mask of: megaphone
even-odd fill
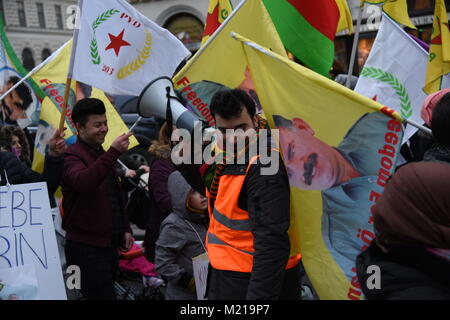
[[[148,118],[154,116],[162,118],[169,122],[171,122],[177,126],[177,128],[183,128],[193,133],[195,122],[200,120],[197,116],[185,108],[175,93],[173,87],[173,81],[168,77],[160,77],[155,79],[146,86],[141,93],[138,99],[137,106],[138,112],[141,117]]]

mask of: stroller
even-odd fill
[[[120,252],[119,255],[120,259],[119,266],[119,270],[116,276],[115,284],[114,284],[118,300],[164,300],[164,295],[165,285],[163,280],[157,277],[157,275],[154,271],[154,266],[144,256],[145,250],[142,241],[136,241],[128,252]]]
[[[127,300],[164,300],[165,281],[158,277],[154,270],[154,265],[145,258],[145,249],[142,241],[136,241],[128,252],[120,252],[119,272],[116,278],[115,286],[118,299]],[[125,179],[134,188],[129,194],[129,199],[127,205],[127,209],[130,221],[136,225],[139,229],[144,229],[148,219],[144,204],[149,198],[148,173],[141,169],[136,169],[136,177]]]

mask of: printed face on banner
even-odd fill
[[[304,120],[294,117],[290,120],[278,115],[273,116],[274,123],[280,131],[280,143],[289,177],[290,185],[301,190],[320,190],[322,203],[321,229],[322,239],[336,262],[347,276],[352,286],[349,290],[349,299],[358,298],[361,294],[353,284],[356,278],[354,260],[347,257],[355,257],[368,246],[375,236],[373,230],[373,221],[370,213],[375,202],[382,193],[388,178],[395,168],[396,158],[402,138],[402,129],[401,124],[378,111],[364,115],[354,123],[338,145],[332,146],[316,137],[314,129]]]
[[[16,123],[23,128],[24,127],[30,124],[36,110],[39,105],[39,102],[28,83],[24,82],[6,96],[1,102],[1,107],[5,115],[6,122],[16,124]],[[0,71],[0,73],[4,73],[4,75],[0,75],[0,79],[5,79],[3,83],[0,83],[0,94],[3,94],[15,84],[20,81],[20,76],[13,68],[3,67]]]
[[[330,146],[314,136],[314,131],[308,123],[299,118],[295,118],[288,120],[280,116],[274,116],[274,120],[280,131],[280,142],[282,151],[285,156],[285,163],[287,168],[290,184],[304,190],[325,190],[335,185],[338,181],[339,166],[344,159]]]
[[[37,123],[39,116],[39,108],[40,102],[29,84],[26,80],[4,98],[0,103],[1,114],[3,113],[2,117],[7,123],[16,124],[23,128],[27,126],[33,122]],[[1,43],[0,46],[0,95],[2,95],[21,79],[22,77],[13,67]]]

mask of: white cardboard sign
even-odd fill
[[[193,268],[195,284],[196,288],[197,298],[199,300],[205,300],[205,296],[207,284],[207,280],[208,272],[209,261],[207,253],[204,253],[200,255],[193,258]]]
[[[29,184],[13,185],[6,187],[0,187],[0,279],[15,270],[19,270],[24,266],[33,265],[37,279],[38,289],[36,299],[43,300],[63,300],[67,299],[59,256],[46,183],[41,182]]]

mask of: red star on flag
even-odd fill
[[[106,48],[105,51],[109,50],[110,49],[114,49],[116,56],[120,55],[119,54],[119,52],[122,46],[131,46],[131,44],[124,40],[123,41],[124,32],[124,28],[118,36],[115,36],[109,33],[108,34],[111,42],[110,43]]]

